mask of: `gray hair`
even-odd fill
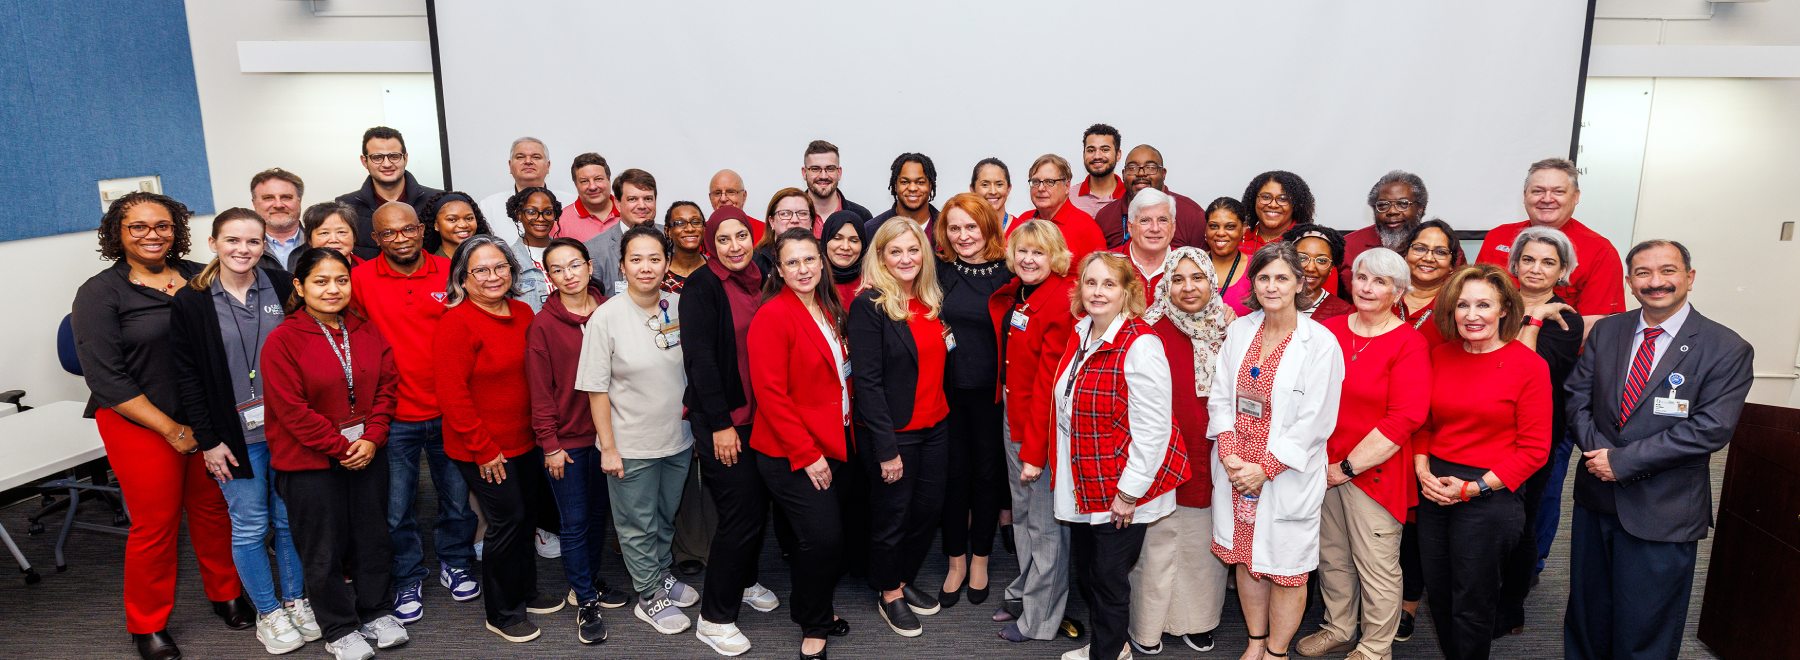
[[[512,250],[497,238],[488,234],[475,234],[461,244],[452,257],[446,289],[446,307],[453,307],[461,303],[467,296],[462,282],[469,276],[469,263],[473,252],[483,246],[494,246],[504,255],[512,277],[512,284],[506,294],[506,298],[514,298],[523,294],[518,281],[518,275],[521,271],[520,264]]]
[[[1383,277],[1388,279],[1395,289],[1396,301],[1410,289],[1410,269],[1404,258],[1397,252],[1384,248],[1373,248],[1364,251],[1354,259],[1351,272],[1353,278],[1355,273],[1365,273],[1371,277]]]
[[[1512,244],[1508,264],[1508,271],[1516,275],[1520,256],[1525,246],[1533,242],[1541,243],[1553,247],[1562,266],[1561,276],[1555,284],[1559,286],[1569,286],[1570,278],[1577,265],[1577,258],[1571,242],[1567,236],[1558,229],[1541,226],[1528,226],[1519,233]]]
[[[509,153],[508,158],[510,159],[512,153],[515,152],[520,144],[528,142],[537,144],[543,149],[546,160],[549,156],[547,145],[541,140],[537,138],[529,136],[522,136],[513,140],[509,148]]]
[[[1537,172],[1543,170],[1557,170],[1566,174],[1573,189],[1579,192],[1579,170],[1574,162],[1565,158],[1548,158],[1535,162],[1529,167],[1524,187],[1528,189],[1530,177]]]
[[[1168,209],[1171,222],[1176,219],[1176,205],[1170,195],[1154,188],[1147,187],[1134,195],[1127,208],[1127,225],[1134,224],[1142,210],[1159,205],[1165,205]]]
[[[1420,207],[1420,217],[1423,217],[1424,211],[1428,206],[1429,196],[1428,191],[1421,177],[1415,174],[1405,171],[1396,169],[1385,174],[1372,186],[1367,195],[1367,205],[1373,208],[1382,189],[1397,183],[1404,183],[1409,187],[1412,200]]]

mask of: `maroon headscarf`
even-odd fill
[[[734,314],[747,319],[753,314],[760,302],[761,296],[762,273],[753,258],[747,256],[748,262],[743,269],[736,271],[729,270],[719,255],[714,254],[713,258],[707,260],[706,265],[724,285]],[[716,238],[723,222],[737,219],[748,231],[753,222],[745,212],[733,205],[725,205],[716,210],[705,223],[705,239],[707,248],[716,252]]]

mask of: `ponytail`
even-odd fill
[[[266,221],[254,211],[240,207],[233,207],[217,214],[213,219],[210,237],[217,239],[225,224],[235,221],[246,220],[255,222],[266,230]],[[201,272],[189,281],[189,287],[200,292],[207,292],[217,279],[221,266],[220,258],[216,253]]]

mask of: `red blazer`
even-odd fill
[[[1052,390],[1057,373],[1053,370],[1066,348],[1076,320],[1072,313],[1070,298],[1075,278],[1052,274],[1027,298],[1025,311],[1029,318],[1024,332],[1014,330],[1010,323],[1013,301],[1023,283],[1016,278],[996,291],[989,299],[989,310],[996,327],[997,339],[1005,339],[1006,352],[1001,357],[1001,372],[1005,377],[998,384],[1006,393],[1005,415],[1011,431],[1011,439],[1021,445],[1021,460],[1039,467],[1047,465],[1050,436],[1054,432]]]
[[[795,292],[786,289],[762,305],[754,316],[748,334],[750,376],[756,409],[750,443],[752,449],[768,456],[787,458],[793,471],[803,469],[823,456],[840,461],[847,460],[846,426],[842,403],[845,386],[838,385],[838,366],[823,335]]]

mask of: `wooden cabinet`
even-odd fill
[[[1800,623],[1794,604],[1794,594],[1800,593],[1800,409],[1747,404],[1730,445],[1697,634],[1699,639],[1723,659],[1796,657],[1792,637]]]

